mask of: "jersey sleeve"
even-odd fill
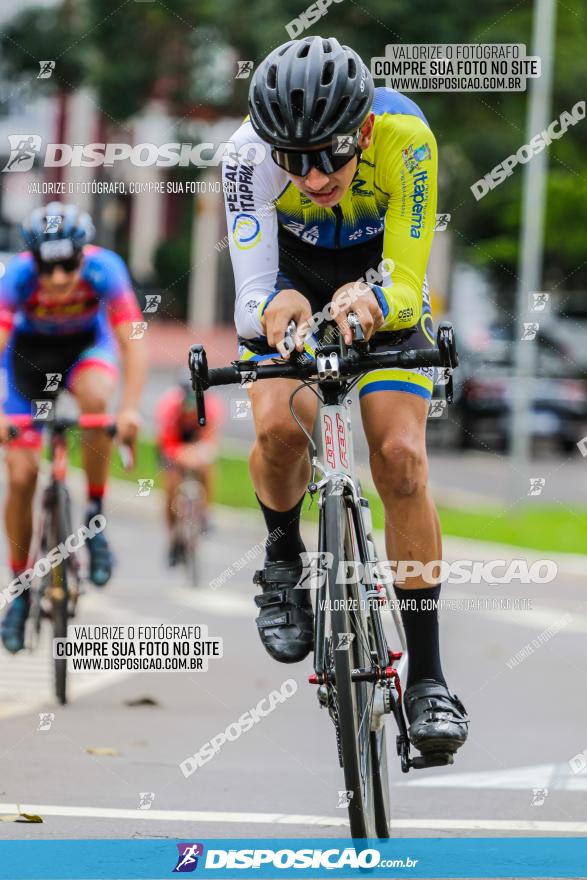
[[[372,285],[383,311],[385,330],[403,330],[415,325],[422,315],[422,293],[427,265],[434,232],[436,211],[438,154],[434,135],[422,119],[411,115],[388,115],[378,136],[383,138],[381,149],[381,171],[380,186],[389,196],[384,225],[383,258],[392,262],[390,276],[383,279],[381,286]]]
[[[274,291],[278,268],[278,226],[274,201],[287,184],[287,179],[271,158],[268,147],[256,136],[249,122],[245,122],[231,139],[231,145],[223,159],[223,185],[229,246],[235,281],[236,294],[235,305],[235,322],[238,335],[249,339],[262,336],[261,314],[267,298]]]
[[[107,313],[111,326],[115,327],[121,324],[143,319],[126,265],[121,257],[112,251],[100,248],[90,255],[88,270],[88,277],[98,291],[105,304]]]
[[[12,328],[19,303],[20,290],[30,272],[30,254],[26,253],[15,257],[8,263],[5,274],[0,280],[0,329],[9,332]]]

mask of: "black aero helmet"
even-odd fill
[[[85,244],[89,243],[94,237],[95,229],[90,215],[76,206],[55,201],[43,207],[34,209],[21,226],[21,232],[26,245],[41,260],[48,262],[71,258],[80,254]]]
[[[372,76],[357,53],[347,46],[341,46],[335,38],[309,36],[299,40],[292,40],[271,52],[254,73],[249,92],[250,119],[255,132],[265,141],[275,147],[285,149],[298,149],[319,146],[337,134],[349,134],[357,130],[367,117],[373,100],[374,88]]]

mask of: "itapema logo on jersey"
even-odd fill
[[[425,171],[421,171],[413,176],[413,189],[410,197],[412,202],[410,236],[414,238],[420,238],[421,234],[421,228],[425,218],[428,186],[427,182],[429,174]]]
[[[8,135],[11,153],[9,158],[6,164],[2,170],[5,172],[24,171],[30,171],[41,148],[42,140],[39,135],[31,134],[17,134],[15,135]]]
[[[415,149],[411,143],[407,149],[402,150],[402,155],[404,163],[409,172],[412,174],[415,169],[419,167],[420,163],[431,158],[431,152],[428,144],[426,143]]]

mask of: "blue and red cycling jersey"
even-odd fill
[[[110,250],[89,244],[84,249],[84,256],[77,285],[67,298],[52,296],[42,291],[34,258],[30,252],[24,252],[11,260],[0,283],[0,328],[30,334],[57,336],[69,335],[95,329],[100,336],[107,335],[109,327],[114,327],[119,324],[142,319],[127,269],[122,258]]]

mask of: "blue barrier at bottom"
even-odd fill
[[[196,834],[193,838],[161,840],[126,840],[0,841],[0,880],[166,880],[181,874],[223,880],[248,876],[259,878],[340,878],[361,877],[368,878],[512,878],[587,878],[587,838],[466,838],[454,839],[408,838],[354,842],[347,839],[245,839],[205,838]]]

